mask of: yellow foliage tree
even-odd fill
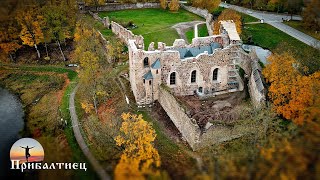
[[[235,11],[231,9],[226,9],[221,13],[216,21],[215,20],[214,27],[214,34],[219,34],[220,24],[221,24],[220,21],[227,20],[233,20],[236,26],[236,29],[239,35],[241,34],[242,30],[242,22],[241,15],[239,14]]]
[[[21,12],[17,19],[22,28],[20,33],[20,37],[23,42],[23,44],[25,44],[29,46],[34,46],[37,52],[38,58],[40,58],[40,53],[37,47],[39,43],[43,42],[44,38],[44,36],[41,28],[44,24],[44,20],[43,16],[39,15],[38,10],[32,9],[30,10]]]
[[[174,11],[174,12],[178,11],[180,7],[179,2],[178,0],[172,0],[169,4],[168,6],[170,10],[170,11]]]
[[[161,163],[159,154],[157,150],[153,147],[152,142],[155,140],[156,136],[155,130],[153,129],[151,124],[142,119],[142,115],[137,116],[130,113],[123,113],[122,116],[123,121],[120,130],[122,135],[118,135],[115,139],[117,145],[125,148],[121,157],[121,158],[114,171],[115,179],[145,179],[145,177],[151,177],[160,176],[159,168]]]
[[[85,111],[86,113],[90,113],[94,108],[93,104],[87,102],[83,102],[82,101],[81,106]]]
[[[274,106],[276,112],[281,115],[285,118],[293,121],[298,124],[302,124],[308,120],[310,116],[314,116],[313,114],[319,113],[317,101],[319,103],[320,85],[320,72],[317,72],[311,75],[307,76],[302,75],[297,69],[299,65],[293,57],[287,53],[285,53],[280,55],[278,54],[271,55],[268,59],[269,63],[263,71],[263,74],[266,78],[267,82],[271,83],[269,90],[269,96]]]
[[[258,169],[256,176],[257,179],[296,179],[299,177],[306,177],[300,175],[308,175],[307,167],[310,162],[304,153],[304,149],[299,147],[295,147],[292,143],[285,139],[281,143],[281,145],[275,146],[273,143],[270,148],[265,148],[261,149],[260,154],[264,158],[264,162],[258,164],[259,171]]]
[[[160,5],[162,9],[166,9],[167,7],[167,0],[160,0]]]

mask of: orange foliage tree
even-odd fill
[[[180,7],[179,2],[178,0],[172,0],[169,4],[168,6],[170,10],[170,11],[174,11],[174,12],[178,11]]]
[[[44,21],[43,16],[40,15],[38,10],[36,9],[29,9],[31,10],[23,11],[21,12],[17,19],[22,28],[20,33],[20,37],[23,42],[23,44],[25,44],[29,46],[34,46],[37,52],[38,58],[40,58],[40,53],[37,47],[39,43],[43,42],[44,38],[44,36],[41,27],[42,26],[44,25]]]
[[[242,19],[240,14],[235,11],[231,9],[226,9],[221,13],[216,21],[215,20],[214,27],[214,34],[219,34],[220,24],[221,24],[220,21],[227,20],[233,20],[236,26],[236,29],[239,35],[241,34],[242,30]]]
[[[13,62],[13,58],[12,55],[15,51],[21,47],[21,46],[19,43],[19,31],[17,26],[18,25],[13,22],[15,21],[8,21],[6,25],[0,27],[0,47],[6,55],[10,55],[9,56]]]
[[[320,72],[317,72],[311,75],[307,76],[302,75],[297,69],[299,65],[293,57],[287,53],[282,54],[277,54],[271,55],[268,59],[270,63],[266,67],[263,71],[263,74],[266,78],[267,82],[271,84],[269,90],[269,96],[274,106],[276,112],[281,115],[285,118],[293,121],[298,124],[302,124],[312,116],[315,114],[319,114],[319,104],[316,103],[319,102],[320,86]]]
[[[155,130],[153,129],[151,124],[142,119],[142,115],[137,116],[129,113],[123,113],[122,116],[123,121],[120,130],[122,135],[118,135],[115,139],[117,145],[125,148],[121,157],[121,158],[114,171],[115,179],[143,179],[146,177],[151,177],[160,176],[159,168],[161,163],[160,161],[160,157],[157,150],[153,146],[152,142],[155,140],[156,136]]]

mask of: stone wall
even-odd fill
[[[261,68],[257,60],[253,60],[255,61],[252,61],[252,71],[249,80],[249,85],[248,83],[250,96],[251,97],[251,101],[256,108],[260,108],[264,106],[266,102],[266,98],[267,90],[264,86],[263,77],[261,72]]]
[[[230,126],[216,125],[212,125],[203,132],[200,129],[200,128],[194,119],[190,118],[186,115],[186,110],[175,98],[168,89],[169,88],[162,85],[159,88],[159,102],[170,118],[182,135],[183,138],[187,141],[191,148],[195,151],[208,146],[241,137],[242,136],[251,133],[255,134],[260,131],[263,127],[257,123],[247,124],[235,124]]]
[[[130,9],[135,9],[152,8],[160,8],[160,3],[144,3],[126,4],[112,3],[108,3],[108,4],[101,6],[96,7],[92,6],[86,6],[85,9],[87,11],[99,11],[97,12],[104,11],[116,11]]]
[[[165,85],[161,85],[160,87],[159,85],[159,102],[170,118],[182,135],[183,137],[188,143],[193,150],[197,149],[197,147],[196,147],[199,142],[199,140],[201,132],[200,128],[196,122],[195,120],[191,119],[186,115],[185,111],[182,106],[178,103],[173,95],[163,87]]]
[[[128,47],[129,51],[130,83],[133,87],[133,91],[137,102],[139,105],[152,103],[152,100],[157,100],[158,88],[157,86],[162,83],[168,85],[176,95],[182,96],[187,95],[194,95],[199,89],[200,86],[202,88],[202,95],[216,96],[216,92],[225,93],[232,92],[235,90],[229,88],[228,83],[230,80],[229,76],[238,76],[238,74],[230,74],[231,67],[232,69],[234,51],[240,47],[235,45],[222,49],[216,49],[212,55],[205,52],[200,54],[195,57],[186,58],[182,60],[180,59],[180,55],[178,51],[173,49],[169,50],[168,49],[164,50],[146,51],[145,50],[136,48],[133,40],[131,39]],[[154,78],[151,83],[153,87],[154,96],[152,98],[148,97],[143,79],[143,76],[149,72],[151,68],[150,67],[158,58],[161,63],[161,71],[158,73],[152,73]],[[176,73],[176,83],[170,86],[170,74],[174,72]],[[213,82],[213,71],[218,67],[218,79]],[[192,71],[196,71],[196,82],[191,83],[191,75]],[[239,78],[234,81],[239,81],[240,85],[237,91],[242,91],[243,89],[242,80]],[[143,62],[146,57],[150,65],[145,67]],[[156,77],[160,76],[160,78]]]
[[[95,13],[91,11],[89,11],[89,14],[96,20],[101,22],[104,26],[105,27],[109,28],[110,24],[109,17],[105,17],[103,18],[99,17],[98,13]]]
[[[213,23],[214,23],[213,19],[213,15],[208,12],[208,11],[203,9],[197,8],[191,6],[187,6],[183,4],[181,4],[181,7],[186,10],[190,12],[198,15],[206,19],[206,23],[208,31],[209,36],[212,36],[213,34]]]
[[[135,44],[136,44],[138,49],[144,49],[144,40],[143,36],[139,35],[137,35],[133,34],[130,30],[128,30],[122,26],[117,23],[113,21],[111,23],[111,28],[113,33],[124,42],[128,45],[130,39],[131,40],[135,40]]]

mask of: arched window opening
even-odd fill
[[[198,89],[199,93],[202,93],[203,91],[203,87],[199,87]]]
[[[192,70],[191,77],[191,83],[195,83],[196,81],[196,70],[194,70],[193,72]]]
[[[149,61],[148,57],[145,57],[143,63],[144,67],[148,67],[149,65]]]
[[[218,68],[216,68],[215,70],[214,68],[213,75],[213,81],[217,81],[218,77]]]
[[[151,85],[151,79],[149,82],[149,85]]]
[[[173,71],[170,75],[170,85],[175,85],[176,83],[176,73],[174,72]]]

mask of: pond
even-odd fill
[[[8,176],[10,165],[10,149],[14,142],[20,138],[19,131],[23,130],[24,124],[24,114],[22,105],[17,96],[11,93],[7,90],[0,87],[0,145],[0,177]]]

